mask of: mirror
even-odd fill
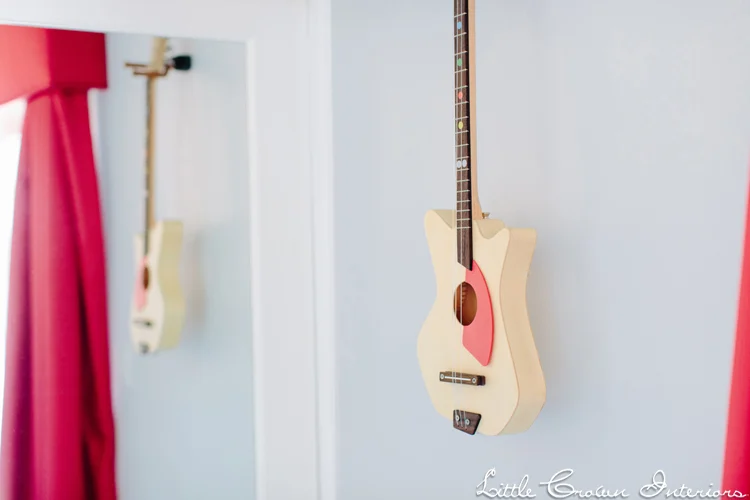
[[[250,206],[247,56],[245,43],[219,40],[171,38],[160,49],[153,36],[119,33],[106,33],[106,87],[82,92],[73,84],[59,96],[55,88],[19,98],[28,103],[25,128],[18,126],[17,99],[3,107],[5,140],[0,136],[1,209],[0,214],[0,258],[8,253],[13,214],[14,175],[19,171],[19,185],[29,186],[15,203],[29,220],[31,238],[48,246],[44,252],[28,252],[35,278],[25,279],[20,271],[0,273],[3,307],[8,287],[19,299],[10,303],[12,320],[20,314],[22,289],[37,297],[39,283],[70,297],[82,293],[81,313],[57,315],[56,307],[68,307],[67,298],[56,297],[48,309],[32,305],[33,322],[68,318],[48,330],[28,329],[11,320],[9,335],[33,337],[32,346],[13,348],[20,340],[11,340],[4,360],[12,373],[31,370],[33,383],[45,386],[29,404],[14,397],[22,388],[14,374],[8,379],[11,394],[5,405],[45,414],[46,421],[33,423],[35,431],[59,443],[54,427],[67,422],[70,416],[50,402],[64,398],[65,409],[79,408],[83,420],[98,430],[98,439],[84,437],[85,445],[111,451],[115,437],[117,486],[122,498],[211,498],[231,492],[233,498],[254,498],[254,475],[250,239]],[[89,261],[100,257],[87,219],[99,206],[101,210],[106,289],[91,289],[85,273],[97,273]],[[80,94],[87,101],[96,171],[87,179],[81,177],[87,167],[85,147],[74,143],[82,115],[70,117],[69,109],[86,110],[74,97]],[[96,326],[92,310],[105,311],[90,302],[106,297],[110,358],[100,356],[86,332]],[[148,304],[134,308],[145,241],[150,241]],[[137,75],[125,64],[139,61],[151,66],[160,60],[178,65],[156,79]],[[74,357],[52,353],[51,333],[81,344]],[[82,53],[61,71],[74,73],[92,57],[92,44],[81,44]],[[166,323],[164,340],[133,328],[133,321],[148,318],[152,330]],[[106,413],[106,362],[109,370],[115,436],[101,412]],[[3,442],[3,446],[29,452],[29,443]],[[92,467],[107,475],[106,453]],[[31,50],[23,55],[33,64],[45,64]],[[13,238],[19,242],[25,238],[18,224]],[[20,252],[13,264],[18,270],[24,266]],[[54,234],[48,224],[53,218],[60,230]],[[41,202],[37,193],[53,193]],[[52,219],[38,220],[40,210]],[[148,225],[150,238],[142,238]],[[54,270],[63,265],[71,272]],[[8,256],[0,264],[8,267]]]

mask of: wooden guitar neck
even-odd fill
[[[145,156],[145,217],[144,240],[144,253],[148,254],[149,246],[149,230],[155,225],[153,185],[154,143],[154,127],[155,123],[154,114],[155,90],[156,78],[148,76],[146,80],[146,111]]]
[[[456,202],[457,257],[459,263],[471,271],[473,257],[472,238],[472,220],[482,218],[482,212],[477,192],[475,160],[476,156],[476,138],[474,122],[475,111],[474,28],[475,21],[474,0],[454,0],[454,76],[455,128]]]

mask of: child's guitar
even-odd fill
[[[469,434],[499,435],[521,432],[530,427],[543,407],[546,397],[546,386],[529,321],[526,304],[526,283],[537,236],[533,229],[512,229],[482,213],[477,196],[474,63],[474,0],[454,0],[454,75],[456,210],[430,210],[425,217],[426,231],[437,283],[437,297],[418,337],[418,356],[423,377],[430,399],[439,413],[452,421],[453,427]]]
[[[154,160],[154,114],[155,88],[157,80],[167,75],[170,69],[189,70],[191,63],[190,56],[180,56],[165,60],[167,39],[163,38],[154,38],[151,64],[125,64],[136,75],[145,77],[147,93],[146,108],[145,189],[145,218],[144,233],[135,237],[135,252],[136,278],[131,305],[130,324],[131,336],[137,350],[143,354],[177,346],[184,321],[185,305],[179,278],[183,229],[182,222],[173,220],[154,222],[153,166]]]

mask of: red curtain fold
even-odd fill
[[[8,100],[27,95],[15,205],[7,331],[5,393],[0,456],[0,497],[4,500],[115,500],[115,435],[111,401],[104,244],[100,204],[90,128],[87,90],[106,87],[104,35],[22,27],[0,27],[0,72],[4,81],[0,86],[0,99]]]
[[[750,495],[750,202],[746,208],[746,220],[739,300],[735,339],[733,368],[731,386],[725,449],[724,471],[722,489],[726,494],[723,498],[736,498],[737,494]]]

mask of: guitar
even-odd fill
[[[425,228],[437,285],[436,298],[418,337],[417,353],[423,380],[432,403],[439,414],[451,420],[455,429],[470,434],[498,435],[523,432],[531,426],[546,401],[546,385],[529,321],[526,302],[526,283],[536,242],[536,230],[510,228],[482,211],[479,203],[476,176],[476,149],[474,59],[474,0],[454,0],[454,77],[456,200],[456,210],[430,210],[425,217]]]
[[[150,64],[126,63],[126,67],[132,69],[134,75],[146,77],[146,133],[145,162],[145,225],[143,234],[136,235],[134,243],[136,274],[131,306],[130,319],[131,338],[136,348],[142,355],[177,346],[184,323],[185,305],[179,278],[179,269],[183,236],[183,224],[178,220],[154,221],[153,171],[154,157],[154,112],[155,90],[157,80],[166,76],[171,69],[185,71],[191,68],[191,57],[183,55],[166,60],[167,38],[158,37],[154,39]]]

